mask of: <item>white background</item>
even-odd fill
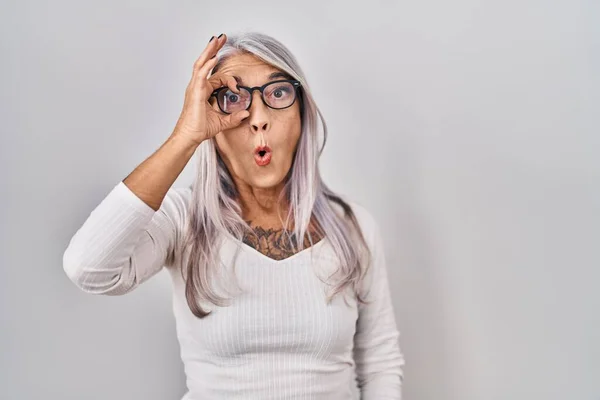
[[[186,389],[171,309],[170,282],[165,270],[127,297],[96,297],[79,292],[62,271],[62,255],[70,238],[108,191],[165,141],[179,116],[192,65],[212,34],[256,28],[281,40],[297,56],[329,125],[330,135],[321,163],[324,178],[331,187],[369,208],[383,227],[401,343],[407,361],[404,397],[410,400],[600,399],[600,131],[600,4],[595,1],[476,1],[364,2],[320,1],[290,2],[246,1],[3,1],[0,7],[1,232],[0,307],[0,399],[178,400]],[[175,186],[191,183],[195,164],[190,163]]]

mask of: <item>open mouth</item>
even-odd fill
[[[260,146],[255,149],[255,162],[260,166],[264,166],[269,164],[271,160],[271,156],[272,154],[271,149],[267,146]]]

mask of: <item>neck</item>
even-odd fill
[[[278,199],[285,186],[284,181],[275,187],[267,188],[255,188],[238,181],[234,178],[239,195],[238,200],[242,210],[242,217],[259,236],[268,237],[278,237],[278,234],[284,227],[278,215],[278,209],[284,223],[290,206],[288,199],[284,198],[280,204],[278,204]],[[308,229],[310,233],[317,236],[316,241],[323,237],[320,225],[312,217]],[[292,219],[287,226],[287,231],[293,231],[295,225]],[[305,242],[304,246],[309,246],[308,236],[305,236]]]
[[[279,197],[283,190],[285,183],[283,182],[276,186],[268,188],[256,188],[244,184],[236,183],[239,194],[238,200],[242,210],[242,218],[252,226],[259,226],[265,229],[282,229],[283,227],[278,215],[278,212],[285,221],[289,206],[289,202],[284,198],[280,204],[278,201]]]

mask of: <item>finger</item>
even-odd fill
[[[207,61],[203,67],[199,70],[194,72],[191,78],[189,83],[189,87],[199,89],[197,88],[211,87],[207,82],[207,78],[208,72],[204,71],[210,71],[216,65],[217,61],[217,56]]]
[[[227,36],[223,33],[222,36],[218,37],[213,36],[209,42],[206,46],[204,50],[195,62],[194,65],[194,73],[200,70],[208,60],[215,56],[220,49],[225,44]]]
[[[193,68],[193,73],[196,74],[198,70],[200,70],[205,63],[216,53],[215,49],[218,44],[217,37],[213,36],[203,51],[194,63]]]
[[[199,69],[196,75],[198,79],[202,79],[206,80],[207,79],[210,72],[215,66],[218,62],[219,58],[215,55],[214,57],[208,60],[200,70]]]
[[[235,113],[224,116],[222,115],[218,115],[220,128],[220,131],[231,129],[241,124],[242,120],[250,115],[249,111],[243,110]]]
[[[222,87],[226,86],[235,93],[239,93],[239,88],[238,90],[237,82],[233,76],[226,74],[222,74],[218,73],[208,78],[208,82],[212,87],[212,91]]]
[[[198,71],[206,62],[208,60],[217,54],[217,53],[222,47],[226,41],[226,35],[222,34],[218,37],[213,36],[209,41],[204,50],[196,61],[194,65],[194,71]]]

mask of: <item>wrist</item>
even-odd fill
[[[192,137],[181,131],[176,128],[171,135],[168,140],[178,147],[182,147],[188,150],[194,151],[203,141]]]

